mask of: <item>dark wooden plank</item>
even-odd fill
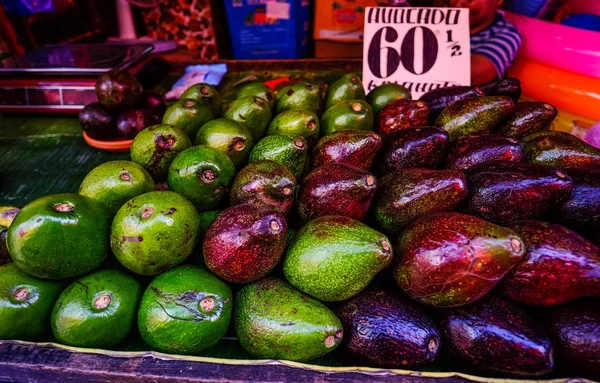
[[[318,59],[314,58],[287,60],[226,60],[208,61],[200,59],[197,51],[178,49],[177,51],[160,54],[172,64],[172,70],[176,72],[182,72],[186,65],[193,64],[203,64],[226,63],[230,72],[255,71],[303,70],[306,71],[321,71],[362,72],[362,58],[322,58]]]
[[[241,382],[271,382],[292,381],[296,383],[311,382],[382,382],[419,383],[465,383],[475,381],[483,382],[488,379],[471,377],[466,375],[443,373],[412,373],[387,370],[348,368],[337,368],[276,361],[260,361],[228,360],[204,358],[174,357],[148,352],[123,353],[93,350],[78,352],[69,349],[46,344],[36,344],[2,340],[0,344],[0,382],[46,382],[50,383],[87,382],[153,382],[160,383],[183,382],[211,382],[218,381]],[[584,382],[584,380],[556,380],[555,382],[567,383]]]

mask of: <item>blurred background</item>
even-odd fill
[[[178,47],[195,51],[195,58],[204,60],[227,59],[290,59],[306,57],[360,57],[362,53],[361,43],[365,7],[379,5],[397,6],[407,4],[406,0],[157,0],[0,0],[0,51],[17,55],[45,44],[68,42],[75,43],[98,43],[113,39],[131,40],[136,39],[167,40],[176,43]],[[524,0],[508,0],[502,7],[524,15],[562,22],[578,9],[573,9],[572,1]],[[600,30],[600,20],[592,18],[580,17],[572,23],[583,28]],[[409,0],[411,6],[445,6],[446,0]],[[600,3],[596,1],[580,2],[575,3]]]

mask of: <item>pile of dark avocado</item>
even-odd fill
[[[359,76],[349,73],[328,86],[301,82],[275,92],[262,83],[241,84],[235,100],[223,101],[217,89],[207,84],[196,84],[165,110],[161,123],[142,129],[133,140],[130,161],[107,162],[92,170],[82,182],[78,194],[49,195],[22,207],[0,207],[0,318],[0,339],[41,340],[51,331],[58,342],[72,346],[115,349],[136,331],[152,350],[176,354],[200,355],[226,335],[236,335],[244,349],[256,359],[312,360],[330,353],[343,365],[415,370],[447,370],[501,377],[600,377],[600,151],[571,135],[548,130],[558,110],[542,102],[519,102],[520,82],[506,78],[484,87],[459,87],[435,90],[414,101],[403,87],[387,83],[366,96]],[[124,75],[114,72],[101,83],[103,108],[133,106],[139,92],[137,85],[111,86]]]
[[[166,109],[165,99],[160,95],[143,89],[137,78],[127,72],[116,70],[111,70],[99,77],[95,85],[95,90],[98,101],[86,105],[81,111],[79,115],[80,124],[84,132],[92,138],[104,141],[118,139],[132,139],[145,128],[159,123]]]

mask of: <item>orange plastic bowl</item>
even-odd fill
[[[95,139],[91,137],[84,131],[83,136],[87,144],[95,148],[108,151],[123,152],[128,152],[132,144],[133,140],[124,140],[120,139],[108,140],[101,140]]]

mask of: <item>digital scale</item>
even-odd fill
[[[61,113],[70,114],[79,112],[86,104],[97,101],[94,88],[97,77],[114,68],[126,70],[135,75],[146,63],[146,59],[153,49],[154,45],[141,43],[129,44],[118,43],[97,45],[91,44],[61,44],[44,46],[31,51],[23,56],[7,58],[0,61],[0,112],[45,113]]]

